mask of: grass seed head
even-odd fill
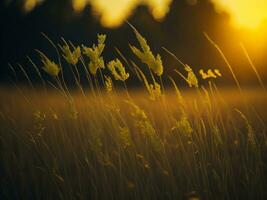
[[[192,134],[193,130],[189,121],[187,118],[188,117],[181,117],[181,118],[178,122],[177,120],[175,124],[172,128],[172,132],[173,130],[177,130],[181,132],[182,133],[186,134],[188,136]]]
[[[148,66],[153,72],[159,76],[161,76],[163,73],[163,66],[161,58],[162,57],[158,54],[157,53],[156,58],[151,51],[149,46],[147,43],[146,39],[143,37],[141,35],[135,28],[134,30],[135,34],[138,41],[141,47],[141,50],[136,47],[132,45],[130,45],[130,47],[132,51],[141,61],[142,62]]]
[[[156,81],[154,84],[150,84],[148,89],[150,96],[149,95],[150,100],[154,101],[155,100],[161,97],[162,93],[161,92],[161,88],[160,83],[159,85]]]
[[[67,43],[60,49],[62,50],[64,59],[70,64],[75,65],[77,64],[81,55],[81,50],[79,46],[75,48],[74,46],[73,52],[72,50],[71,52],[69,45]]]
[[[125,72],[125,67],[124,67],[119,59],[115,59],[115,60],[110,61],[107,66],[108,66],[108,68],[111,72],[115,79],[116,80],[124,81],[128,79],[130,74]]]
[[[219,70],[218,69],[212,70],[213,69],[208,69],[207,72],[206,71],[205,73],[203,69],[200,69],[199,72],[200,76],[201,74],[202,79],[205,79],[214,78],[214,79],[222,76]]]
[[[54,62],[48,58],[47,57],[46,55],[40,52],[39,53],[39,54],[41,58],[41,62],[42,62],[44,66],[43,65],[43,70],[50,75],[54,77],[58,76],[58,75],[60,71],[60,69],[58,65]]]
[[[46,115],[40,111],[37,111],[33,113],[34,130],[37,135],[41,136],[43,133],[45,129],[44,123],[46,118]]]
[[[138,106],[134,103],[129,101],[125,101],[132,107],[132,111],[131,114],[133,117],[135,122],[135,126],[138,131],[140,131],[141,134],[147,138],[153,147],[157,152],[160,152],[162,150],[163,146],[163,145],[160,138],[156,132],[156,131],[149,119],[144,110],[143,110]]]
[[[105,75],[104,77],[105,79],[105,88],[107,93],[110,94],[111,94],[113,89],[113,85],[111,77]]]
[[[189,85],[189,87],[194,87],[198,88],[198,80],[195,74],[190,66],[186,64],[184,68],[185,70],[186,72],[187,70],[187,81]]]
[[[89,70],[94,76],[96,73],[98,68],[100,68],[104,69],[105,67],[103,56],[102,58],[101,55],[105,47],[105,45],[104,43],[106,39],[106,35],[102,34],[98,34],[98,43],[96,46],[94,43],[92,47],[87,47],[83,45],[82,46],[83,50],[83,54],[90,58],[89,66]]]
[[[248,118],[239,110],[238,109],[234,109],[237,110],[235,111],[239,113],[241,117],[244,121],[246,126],[247,132],[247,139],[248,143],[254,147],[256,146],[256,142],[253,129],[250,123],[249,122]]]
[[[119,126],[119,133],[120,139],[122,143],[123,148],[126,148],[130,146],[132,142],[131,141],[130,131],[128,127],[123,127]]]

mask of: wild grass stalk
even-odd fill
[[[146,40],[136,29],[132,27],[141,48],[130,46],[134,54],[141,60],[140,65],[133,61],[128,61],[120,50],[116,50],[123,62],[116,58],[106,64],[103,57],[106,35],[98,35],[98,43],[89,47],[83,46],[81,53],[70,41],[59,47],[62,51],[62,56],[57,47],[48,37],[44,35],[56,50],[58,57],[56,63],[39,50],[44,70],[28,58],[47,92],[25,90],[23,94],[30,103],[25,105],[25,99],[15,99],[18,94],[13,95],[10,91],[1,91],[7,100],[0,106],[0,177],[0,199],[7,199],[243,199],[266,199],[267,195],[266,190],[266,129],[263,118],[260,124],[253,112],[243,114],[243,104],[237,106],[231,105],[221,89],[216,86],[214,76],[219,75],[213,70],[201,73],[210,81],[208,87],[202,86],[193,67],[182,63],[170,50],[164,49],[182,65],[184,72],[176,70],[191,88],[192,94],[181,89],[175,76],[169,78],[174,92],[169,89],[162,80],[163,64],[159,55],[154,56]],[[82,93],[75,93],[68,88],[62,58],[70,65],[77,88],[82,90]],[[143,85],[141,92],[129,90],[127,79],[134,74],[130,72],[134,72]],[[210,40],[223,57],[241,92],[242,89],[231,67],[218,46]],[[47,80],[42,75],[43,71],[51,77]],[[83,80],[87,80],[89,92],[83,84]],[[142,64],[148,67],[148,72],[144,70]],[[29,78],[29,85],[35,86]],[[17,72],[10,66],[15,76]],[[120,90],[118,84],[124,85]],[[243,94],[238,98],[246,98]]]

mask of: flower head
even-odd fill
[[[108,94],[110,94],[112,92],[113,86],[111,77],[105,75],[104,78],[105,76],[105,88]]]
[[[98,43],[96,46],[94,43],[92,47],[87,47],[83,45],[82,44],[83,50],[83,54],[90,58],[89,66],[89,70],[94,76],[96,73],[98,68],[100,68],[104,69],[105,67],[103,56],[102,58],[101,55],[104,49],[105,45],[104,43],[106,38],[106,35],[100,34],[98,34]]]
[[[174,123],[176,124],[172,127],[172,130],[176,130],[176,129],[187,135],[192,135],[190,134],[194,131],[193,130],[189,121],[187,118],[188,117],[182,116],[184,117],[180,117],[182,118]]]
[[[205,73],[203,69],[200,69],[199,72],[200,76],[201,74],[202,79],[215,78],[220,77],[222,76],[219,70],[217,69],[216,68],[213,72],[211,69],[208,69],[207,73],[206,71]]]
[[[150,84],[148,89],[150,96],[149,95],[150,100],[154,101],[155,100],[159,98],[160,96],[161,98],[162,92],[161,94],[161,89],[160,85],[156,82],[154,84]]]
[[[214,72],[217,76],[221,77],[222,75],[219,70],[220,69],[214,69]]]
[[[99,34],[97,35],[98,39],[98,43],[100,44],[104,44],[104,43],[106,39],[106,35],[104,34]]]
[[[189,65],[185,64],[184,68],[185,70],[186,72],[187,70],[187,78],[186,78],[190,88],[191,87],[193,86],[197,88],[198,86],[198,80],[195,74],[192,69]]]
[[[115,59],[115,60],[110,61],[107,66],[108,66],[108,70],[109,69],[116,80],[124,81],[128,79],[130,74],[125,72],[125,68],[124,67],[119,59]]]
[[[156,151],[161,151],[163,146],[160,138],[152,124],[144,110],[142,109],[132,101],[126,101],[127,104],[131,107],[132,111],[131,110],[131,115],[133,118],[135,126],[140,133],[148,139],[152,146]]]
[[[79,46],[75,48],[74,46],[73,51],[71,51],[69,46],[65,41],[65,44],[62,48],[61,46],[62,53],[63,51],[63,56],[64,58],[69,64],[76,65],[79,60],[79,59],[81,55],[81,50]]]
[[[46,55],[39,51],[38,52],[41,58],[41,62],[42,62],[44,66],[43,65],[43,70],[50,75],[54,77],[58,76],[59,72],[60,72],[60,68],[59,67],[56,63],[52,61],[48,58],[47,57]]]
[[[130,47],[133,53],[145,64],[156,74],[160,77],[163,73],[163,66],[161,58],[162,57],[158,54],[157,53],[156,58],[151,51],[149,46],[145,38],[141,36],[141,35],[134,27],[134,31],[137,39],[141,47],[141,50],[136,47],[132,45],[130,45]]]

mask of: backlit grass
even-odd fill
[[[264,110],[266,95],[265,90],[243,90],[234,75],[238,89],[226,90],[216,87],[215,80],[223,76],[218,69],[202,70],[198,73],[191,67],[183,63],[175,57],[180,62],[180,66],[174,76],[167,77],[172,87],[164,88],[164,68],[159,54],[154,55],[144,38],[133,28],[141,48],[129,45],[133,52],[142,62],[128,60],[118,49],[119,58],[106,62],[102,54],[105,47],[106,35],[98,35],[98,42],[91,47],[83,46],[79,47],[63,40],[63,45],[57,46],[48,39],[58,54],[58,60],[52,60],[40,50],[36,50],[40,56],[43,70],[29,58],[42,85],[35,86],[22,66],[20,67],[29,83],[29,87],[1,88],[0,123],[0,144],[1,154],[0,169],[1,199],[207,199],[266,199],[266,149],[267,145],[265,116]],[[144,87],[137,90],[128,89],[127,80],[135,75]],[[68,66],[71,70],[76,89],[69,89],[63,72]],[[191,89],[187,91],[179,89],[178,79],[186,81]],[[206,89],[198,82],[201,77],[208,82]],[[83,84],[83,79],[87,80],[88,86]],[[16,76],[16,69],[10,66]],[[44,76],[45,72],[49,77]]]

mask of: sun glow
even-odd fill
[[[146,6],[154,18],[159,21],[163,19],[169,11],[171,3],[174,1],[172,0],[96,0],[72,0],[72,7],[75,12],[82,12],[86,5],[90,5],[94,13],[99,19],[102,25],[106,27],[117,27],[123,23],[127,18],[133,14],[135,9],[139,6]],[[231,18],[232,23],[237,27],[243,27],[251,29],[258,29],[265,21],[267,24],[267,0],[209,0],[214,4],[217,11],[220,12],[225,12],[229,14]],[[46,0],[24,0],[24,11],[30,11],[40,4]],[[188,5],[198,5],[198,0],[187,0]]]
[[[170,5],[173,0],[96,0],[98,1],[90,0],[73,0],[73,7],[75,11],[82,11],[87,3],[91,5],[95,13],[100,19],[103,26],[110,27],[116,27],[122,24],[124,20],[128,18],[134,11],[135,8],[140,5],[144,5],[148,7],[153,16],[156,20],[160,20],[164,18],[167,13],[168,13]],[[214,3],[217,11],[222,12],[226,12],[229,14],[234,25],[238,27],[244,27],[252,29],[258,28],[267,18],[267,0],[209,0]],[[188,2],[194,2],[194,5],[197,4],[197,0],[191,0]]]
[[[96,0],[98,1],[90,0],[72,0],[73,9],[77,12],[82,11],[87,4],[91,5],[94,12],[99,18],[102,25],[106,27],[116,27],[122,24],[124,20],[125,20],[133,13],[135,8],[140,5],[143,5],[148,7],[153,16],[157,20],[162,20],[169,11],[169,7],[172,1],[173,0]]]
[[[263,23],[267,20],[267,1],[265,0],[212,0],[210,1],[214,2],[218,11],[225,11],[230,14],[232,21],[235,26],[241,27],[245,27],[253,29],[257,28]]]
[[[28,12],[34,9],[35,7],[43,2],[43,0],[25,0],[23,6],[24,11],[27,12]]]

